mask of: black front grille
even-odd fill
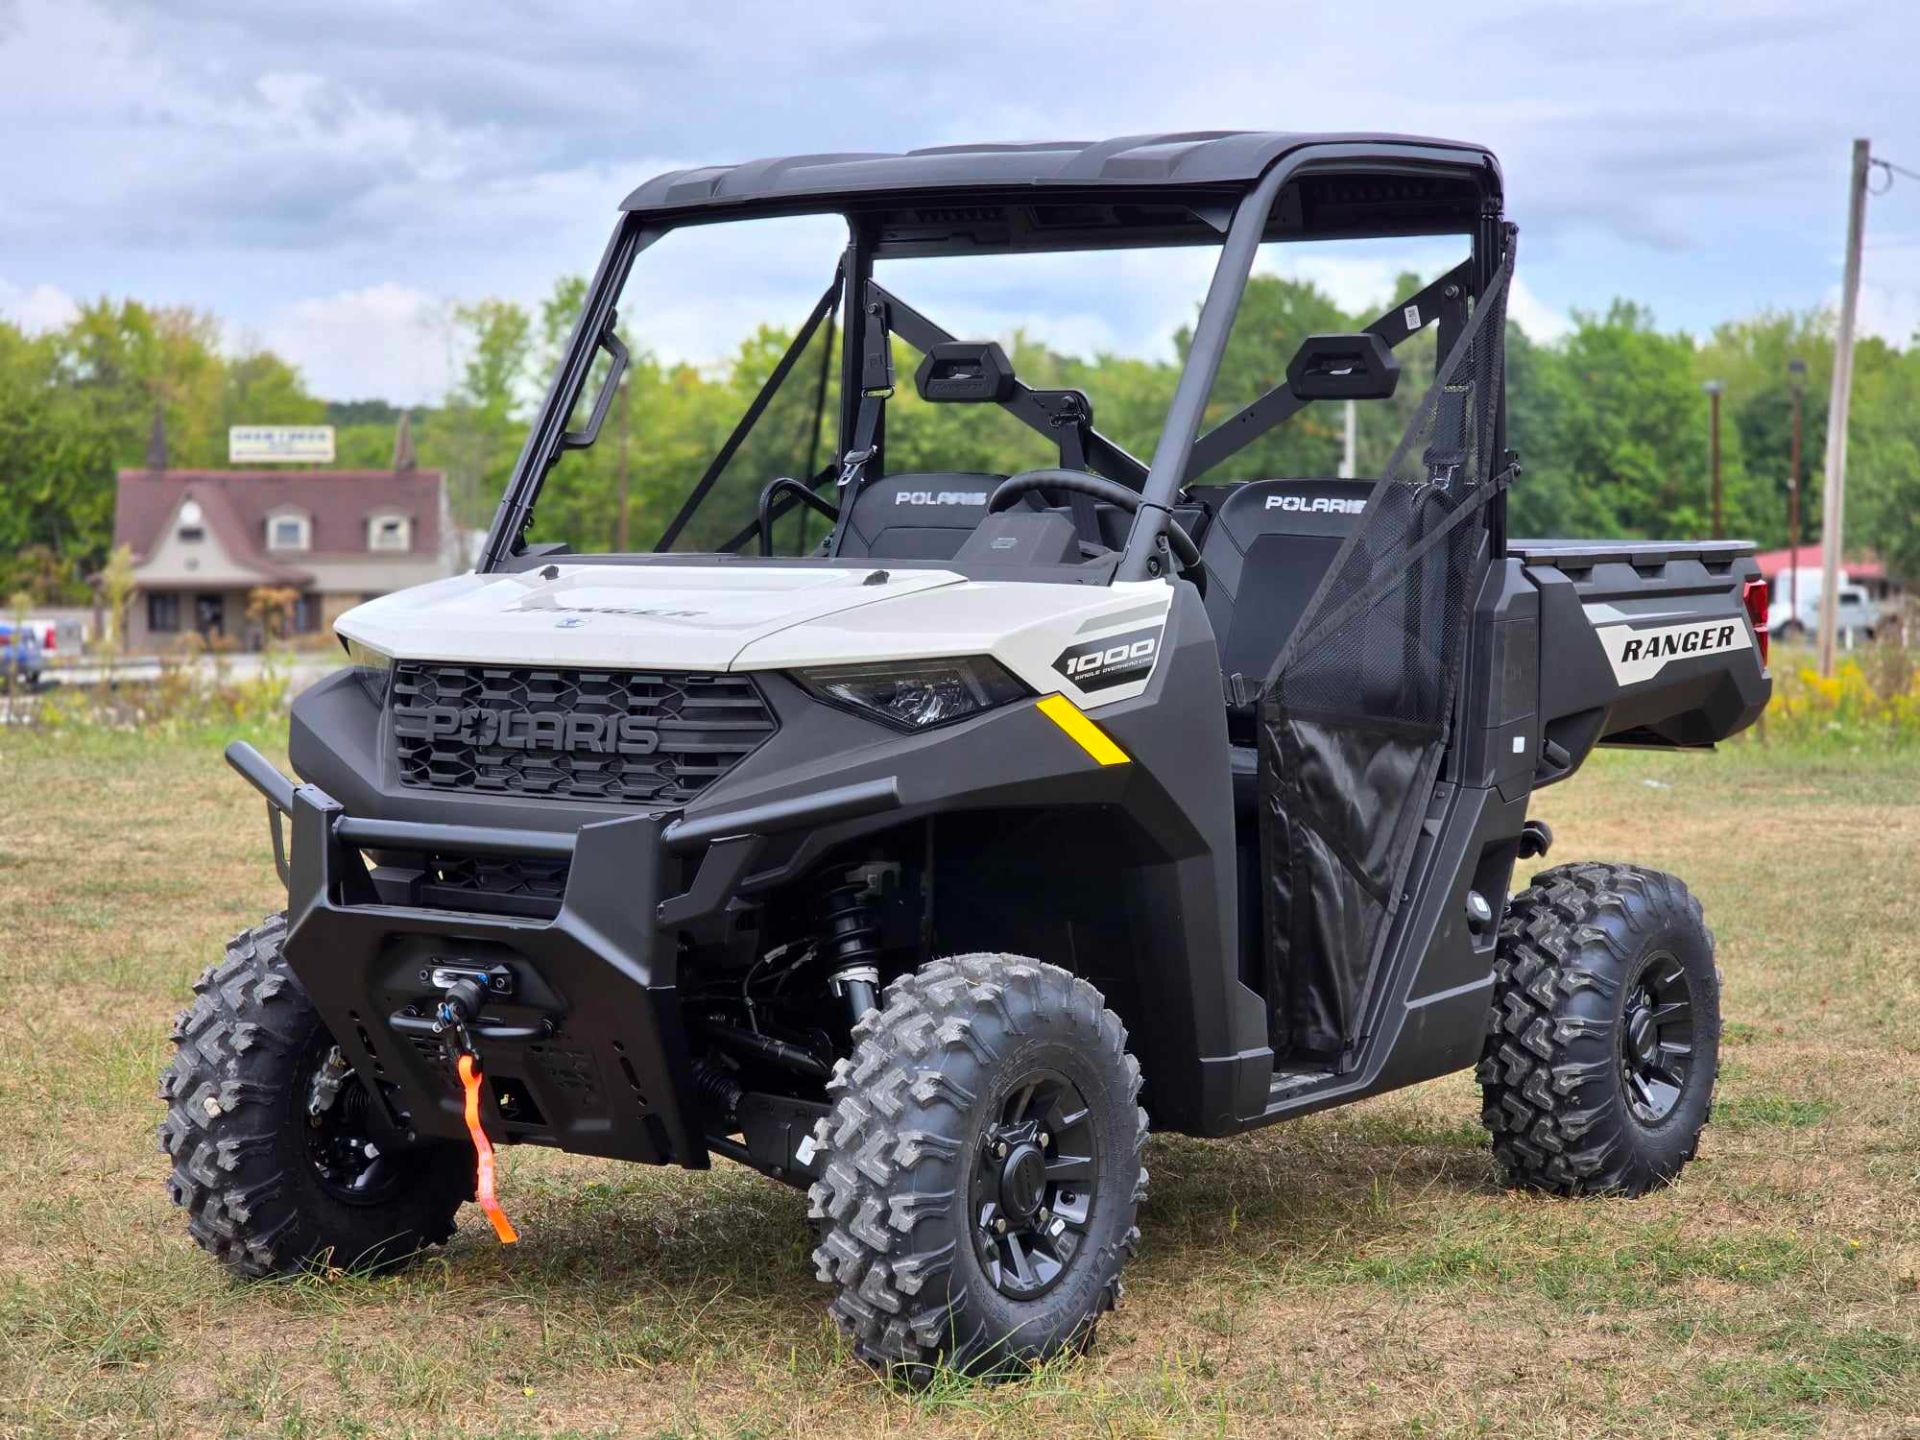
[[[418,869],[394,867],[393,878],[410,877],[413,888],[399,891],[395,902],[474,913],[514,915],[550,919],[558,913],[564,900],[570,869],[567,859],[512,855],[457,856],[426,854],[419,856]]]
[[[569,873],[568,860],[522,856],[434,856],[428,860],[429,883],[454,891],[556,903],[563,898]]]
[[[396,751],[402,783],[416,787],[561,799],[673,805],[688,803],[771,735],[776,722],[753,680],[745,676],[649,671],[567,670],[400,661],[395,666],[391,703]]]

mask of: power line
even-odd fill
[[[1877,188],[1870,188],[1870,193],[1877,195],[1884,195],[1892,188],[1896,176],[1920,181],[1920,173],[1896,163],[1877,157],[1870,157],[1869,165],[1885,171],[1885,183]]]

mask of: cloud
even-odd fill
[[[1572,323],[1567,315],[1542,301],[1523,277],[1516,274],[1511,282],[1507,307],[1508,318],[1514,322],[1533,340],[1550,344],[1565,337],[1572,330]]]
[[[625,191],[663,168],[808,151],[1218,127],[1330,126],[1465,135],[1501,153],[1510,208],[1525,230],[1511,310],[1528,333],[1552,339],[1567,312],[1629,294],[1694,330],[1755,308],[1816,305],[1836,278],[1846,145],[1853,134],[1912,135],[1910,0],[1577,3],[1503,0],[1450,9],[1415,0],[1380,0],[1362,30],[1342,8],[1205,0],[1128,9],[1064,0],[1040,10],[981,2],[959,23],[948,9],[781,1],[619,0],[557,13],[516,0],[0,0],[0,132],[8,136],[8,203],[0,208],[5,313],[57,314],[57,295],[125,295],[210,309],[301,360],[317,390],[345,395],[388,380],[416,399],[447,374],[445,330],[416,316],[486,294],[536,301],[559,274],[590,269]],[[1018,327],[1072,348],[1160,354],[1203,288],[1179,256],[1160,269],[1035,271],[1024,281],[915,273],[955,328],[997,334]],[[752,318],[787,316],[818,293],[813,268],[748,278],[717,239],[652,302],[650,341],[665,354],[712,359]],[[1869,254],[1870,322],[1903,340],[1919,275]],[[1398,260],[1312,271],[1345,306],[1385,305]],[[1059,85],[1062,53],[1089,84]]]
[[[78,316],[79,307],[73,298],[58,287],[44,283],[25,288],[0,279],[0,316],[30,332],[58,329],[68,324]]]
[[[1402,277],[1411,274],[1425,281],[1441,274],[1467,257],[1464,239],[1342,242],[1298,247],[1271,245],[1263,248],[1255,270],[1308,281],[1319,288],[1342,309],[1353,315],[1372,317],[1402,297]],[[1509,289],[1508,314],[1533,339],[1549,343],[1564,336],[1572,327],[1566,315],[1542,301],[1523,275],[1516,274]]]
[[[1920,275],[1910,273],[1904,283],[1881,283],[1863,280],[1857,314],[1857,328],[1862,335],[1876,337],[1901,348],[1920,344],[1920,282]],[[1838,295],[1836,286],[1833,303],[1837,310]]]
[[[386,398],[403,405],[437,403],[447,391],[453,366],[453,339],[449,304],[435,297],[397,284],[385,283],[357,290],[291,302],[270,314],[258,337],[265,346],[300,367],[311,391],[329,399]]]
[[[879,268],[883,283],[951,332],[964,338],[1010,340],[1017,331],[1060,352],[1086,357],[1108,354],[1173,359],[1175,331],[1193,322],[1218,258],[1216,250],[1172,248],[1158,250],[921,259],[885,263]]]

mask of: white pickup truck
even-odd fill
[[[1796,585],[1792,572],[1783,572],[1773,578],[1768,627],[1770,634],[1787,640],[1818,633],[1822,575],[1818,568],[1804,567],[1798,573]],[[1838,573],[1836,635],[1841,645],[1850,647],[1859,641],[1873,639],[1881,618],[1880,607],[1864,586],[1850,581],[1844,570]]]

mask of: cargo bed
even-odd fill
[[[1540,678],[1542,733],[1537,784],[1551,783],[1570,773],[1596,744],[1653,748],[1706,748],[1754,723],[1771,693],[1764,644],[1764,592],[1751,541],[1510,540],[1509,555],[1520,562],[1540,595]]]

